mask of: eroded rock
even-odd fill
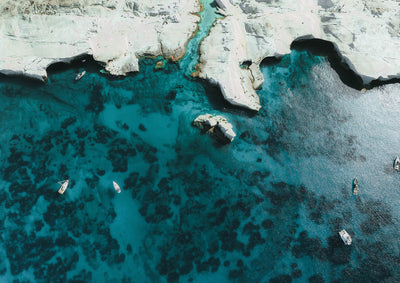
[[[40,1],[17,1],[7,0],[0,3],[0,10],[2,14],[0,21],[0,72],[6,74],[20,74],[42,79],[47,77],[46,68],[51,64],[57,62],[69,62],[78,56],[85,54],[93,55],[94,59],[104,64],[107,71],[114,75],[124,75],[129,72],[138,71],[138,58],[146,55],[178,58],[182,57],[185,52],[186,43],[196,30],[199,17],[193,13],[200,12],[200,6],[197,0],[176,1],[172,0],[153,0],[149,1],[127,0],[117,0],[109,1],[95,0],[81,1],[77,0],[63,1],[44,0]]]
[[[232,142],[236,134],[234,133],[232,125],[223,117],[218,115],[213,117],[211,114],[199,115],[193,122],[193,125],[213,135],[216,139],[222,143],[227,143]]]
[[[377,78],[384,80],[400,76],[400,56],[398,52],[400,48],[400,8],[396,0],[375,1],[371,0],[362,0],[347,2],[336,0],[328,1],[314,0],[292,1],[288,0],[272,1],[249,0],[245,1],[233,0],[218,0],[216,2],[225,17],[216,21],[211,29],[208,37],[201,43],[200,52],[199,76],[219,85],[226,100],[235,105],[259,111],[260,105],[257,95],[254,90],[261,86],[263,79],[259,69],[259,64],[265,57],[281,57],[290,52],[290,47],[293,41],[312,39],[316,38],[332,42],[342,56],[345,63],[356,73],[361,76],[364,83],[368,83]],[[250,62],[249,68],[239,68],[244,62]]]

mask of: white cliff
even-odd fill
[[[400,8],[400,3],[395,0],[385,0],[381,1],[367,0],[342,1],[334,0],[303,0],[299,1],[285,0],[216,0],[225,17],[216,21],[208,37],[202,42],[200,50],[201,55],[198,67],[199,76],[210,80],[219,85],[225,98],[233,104],[256,110],[260,108],[257,96],[254,90],[262,84],[263,80],[262,75],[259,70],[259,64],[264,58],[272,56],[279,57],[290,52],[291,43],[295,40],[317,38],[333,42],[335,46],[353,71],[360,75],[366,84],[376,78],[385,79],[400,76]],[[245,69],[239,66],[245,61],[253,63]]]
[[[224,144],[227,141],[232,142],[236,135],[233,130],[233,126],[223,117],[218,115],[214,116],[210,114],[205,114],[197,117],[193,122],[194,125],[200,129],[205,130],[209,133],[213,135],[218,139],[223,140]],[[223,138],[221,136],[222,134]]]
[[[218,85],[229,103],[258,111],[261,106],[255,90],[263,84],[263,77],[259,69],[260,61],[269,56],[280,57],[290,52],[290,47],[293,41],[306,38],[318,38],[332,42],[348,64],[367,83],[376,78],[385,79],[400,76],[400,5],[398,0],[350,0],[215,0],[219,6],[218,11],[225,16],[215,22],[208,35],[201,43],[198,75]],[[161,55],[176,60],[183,56],[187,42],[197,29],[198,16],[193,14],[201,9],[198,0],[46,0],[25,1],[21,0],[2,0],[0,6],[0,72],[7,74],[21,74],[42,79],[47,78],[46,69],[50,64],[61,61],[67,62],[82,54],[90,54],[112,74],[121,75],[138,70],[138,58],[148,55],[153,56]]]
[[[186,43],[196,30],[199,17],[193,13],[200,12],[200,6],[197,0],[150,0],[146,1],[130,0],[68,0],[62,1],[42,0],[30,1],[2,0],[0,4],[0,11],[2,15],[0,19],[0,72],[7,74],[21,74],[42,79],[47,78],[46,69],[50,64],[61,61],[67,62],[80,55],[85,54],[93,55],[94,59],[105,64],[106,70],[115,75],[124,75],[128,72],[138,71],[138,58],[145,55],[155,56],[162,55],[168,58],[173,57],[177,59],[184,55]]]

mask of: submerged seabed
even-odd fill
[[[188,80],[176,64],[167,64],[165,69],[154,72],[155,60],[140,60],[141,73],[121,80],[109,80],[93,68],[78,82],[73,81],[78,68],[51,74],[49,84],[38,85],[2,80],[0,90],[1,126],[0,145],[0,220],[2,240],[0,244],[0,281],[5,282],[163,282],[315,282],[345,281],[350,282],[381,282],[386,279],[399,280],[399,211],[400,176],[393,171],[392,162],[399,151],[400,85],[388,85],[362,93],[344,85],[322,57],[311,56],[306,52],[294,51],[275,66],[266,66],[262,69],[266,81],[259,93],[264,108],[252,118],[243,112],[224,107],[220,102],[220,92],[196,81]],[[219,146],[207,135],[202,135],[190,124],[198,114],[222,112],[234,126],[238,136],[231,145]],[[353,244],[345,247],[337,233],[344,228],[353,236]],[[64,195],[59,195],[57,181],[71,179],[71,185]],[[356,198],[351,191],[351,181],[355,176],[359,179],[360,193]],[[120,184],[123,193],[117,195],[112,186],[112,179]]]

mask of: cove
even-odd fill
[[[51,71],[47,85],[3,78],[0,85],[1,131],[0,140],[0,222],[3,240],[0,244],[0,281],[137,282],[304,282],[356,281],[376,282],[398,278],[399,198],[399,176],[392,169],[392,160],[397,153],[399,117],[396,113],[400,105],[399,84],[388,85],[362,93],[343,84],[325,58],[294,50],[275,64],[262,67],[265,82],[259,93],[263,109],[251,117],[245,112],[222,103],[220,93],[213,87],[187,77],[187,69],[169,61],[162,70],[155,70],[157,59],[140,59],[140,72],[122,79],[110,79],[99,72],[99,68],[89,63]],[[219,146],[207,135],[202,135],[190,124],[194,118],[203,113],[222,114],[234,125],[237,137],[229,146]],[[344,228],[353,236],[353,244],[349,247],[342,244],[337,232]],[[64,195],[59,195],[57,181],[71,179],[71,184]],[[351,194],[351,181],[355,176],[360,182],[360,194],[356,197]],[[80,81],[74,82],[75,74],[85,68],[88,72]],[[112,186],[113,179],[121,185],[122,193],[117,195]]]

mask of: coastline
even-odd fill
[[[322,52],[331,53],[329,60],[333,62],[332,66],[342,78],[343,82],[359,90],[400,81],[400,72],[367,74],[359,70],[359,60],[353,61],[348,51],[357,48],[355,39],[349,44],[354,46],[344,52],[342,45],[338,46],[331,34],[344,32],[344,27],[331,30],[331,25],[346,21],[354,12],[352,7],[339,10],[334,7],[325,7],[314,4],[304,8],[304,16],[310,14],[315,22],[313,30],[309,31],[303,26],[299,26],[298,30],[288,32],[284,30],[288,24],[273,26],[277,14],[291,9],[292,5],[284,2],[281,9],[254,2],[250,3],[254,11],[226,1],[218,1],[217,13],[224,13],[224,17],[216,19],[206,36],[201,39],[198,46],[199,58],[192,75],[204,79],[220,88],[223,96],[230,104],[256,111],[261,107],[256,90],[262,86],[264,80],[260,70],[260,65],[265,60],[269,61],[273,58],[279,59],[288,54],[293,47],[310,44],[320,41],[334,47],[322,47]],[[92,32],[90,28],[76,38],[86,38],[86,43],[64,42],[76,51],[76,55],[61,58],[37,57],[0,58],[0,73],[11,76],[25,76],[35,80],[46,81],[48,68],[59,63],[70,64],[83,56],[91,56],[112,75],[120,76],[139,71],[138,62],[140,58],[163,56],[165,59],[180,63],[187,51],[187,46],[199,31],[200,15],[204,8],[200,0],[196,0],[197,4],[193,5],[188,1],[182,5],[198,6],[198,11],[188,13],[196,18],[194,28],[184,41],[175,41],[175,48],[168,42],[171,36],[167,37],[172,31],[170,27],[162,34],[160,28],[162,17],[158,15],[149,20],[152,24],[147,27],[151,38],[137,50],[132,35],[121,25],[121,21],[137,23],[137,28],[145,27],[135,19],[135,16],[124,11],[113,12],[117,19],[112,27],[106,27],[104,19],[96,21],[81,15],[81,20],[89,25],[101,25]],[[123,29],[111,42],[101,43],[109,35],[121,28]],[[272,16],[271,21],[259,16],[261,9]],[[15,59],[18,67],[7,68],[4,62],[11,62]],[[400,45],[400,39],[393,37],[389,45],[395,46]],[[295,10],[288,16],[298,21],[302,21]],[[276,41],[276,32],[285,31],[280,42]],[[374,10],[371,8],[354,15],[359,16]],[[249,62],[249,66],[244,69],[238,67],[244,62]],[[268,29],[259,28],[258,25],[265,22]],[[384,4],[390,7],[392,0],[386,0]],[[373,19],[379,23],[384,20],[374,16]],[[394,14],[384,9],[383,13]],[[97,44],[103,44],[98,51]],[[13,22],[21,23],[14,17]],[[397,60],[392,67],[395,71]],[[333,48],[333,50],[324,50],[324,48]],[[113,46],[120,46],[115,51]],[[17,35],[13,40],[19,40]],[[387,60],[382,56],[382,62]],[[32,15],[33,18],[42,16]],[[43,15],[44,18],[53,16]],[[233,24],[236,20],[240,24]],[[53,54],[60,51],[54,50]],[[87,50],[82,52],[82,48]]]

